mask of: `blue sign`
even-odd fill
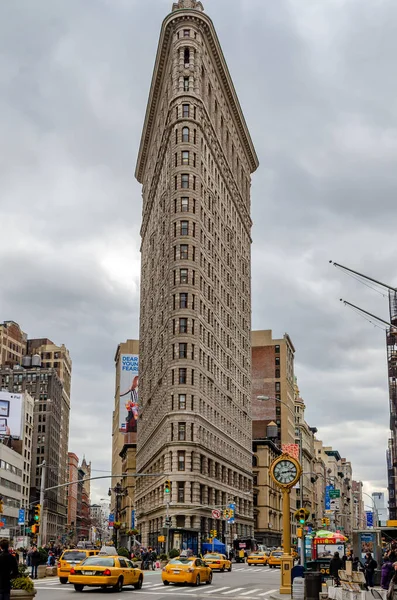
[[[373,527],[373,512],[371,511],[366,511],[366,521],[367,527]]]
[[[114,523],[114,514],[109,514],[108,523],[109,521],[109,527],[113,527]]]
[[[331,510],[331,504],[330,491],[334,489],[334,486],[330,485],[327,485],[325,489],[325,510]]]
[[[25,521],[25,509],[19,509],[18,524],[20,525],[24,525]]]
[[[131,529],[135,529],[135,510],[132,510],[131,513]]]

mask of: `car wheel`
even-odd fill
[[[228,568],[228,572],[231,572],[232,570],[232,563],[230,563],[230,567]]]
[[[60,583],[63,584],[67,584],[68,582],[68,578],[60,578]]]
[[[200,580],[200,575],[197,575],[195,584],[196,586],[200,586],[201,581]]]
[[[138,581],[135,585],[134,583],[134,588],[137,589],[141,589],[143,584],[143,578],[141,574]]]
[[[165,586],[168,586],[170,582],[166,580],[164,580],[163,583]]]
[[[116,585],[112,587],[115,592],[122,592],[123,590],[123,579],[124,578],[120,577]]]
[[[208,576],[208,580],[206,582],[207,585],[211,585],[212,583],[213,576],[212,571],[211,571]]]
[[[74,588],[76,592],[82,592],[84,588],[84,585],[78,584],[74,584]]]
[[[223,565],[220,570],[221,573],[224,573],[225,569],[225,566]]]

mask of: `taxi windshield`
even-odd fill
[[[276,557],[280,557],[284,554],[281,552],[272,552],[272,556]]]
[[[221,555],[217,554],[208,554],[203,558],[208,559],[222,559],[223,557]]]
[[[262,552],[254,552],[250,554],[252,555],[250,556],[263,556],[266,554]]]
[[[187,565],[192,563],[193,561],[193,559],[192,558],[184,557],[180,557],[178,558],[172,559],[169,563],[169,564],[173,564],[178,565],[178,564]]]
[[[62,560],[69,561],[82,561],[85,557],[86,559],[86,554],[85,552],[71,551],[69,552],[65,552],[63,556],[62,555]]]
[[[91,565],[109,567],[113,567],[115,563],[113,558],[100,556],[94,556],[87,558],[82,564],[82,565],[87,566]]]

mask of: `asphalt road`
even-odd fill
[[[272,592],[278,591],[280,583],[280,570],[262,566],[258,567],[239,564],[233,564],[233,569],[231,573],[222,573],[214,572],[213,583],[209,586],[204,584],[199,587],[169,585],[167,588],[161,582],[161,571],[144,571],[144,584],[142,590],[136,590],[132,588],[125,588],[121,594],[108,590],[100,590],[96,588],[85,588],[83,592],[75,592],[73,586],[60,584],[57,578],[38,580],[35,584],[37,591],[36,600],[70,600],[80,598],[90,600],[104,600],[105,596],[114,600],[126,600],[131,594],[131,598],[138,598],[142,596],[141,600],[164,600],[168,598],[185,600],[189,597],[199,600],[269,600]]]

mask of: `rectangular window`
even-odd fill
[[[179,394],[178,399],[178,409],[181,410],[185,410],[186,408],[186,395],[184,394]]]
[[[190,134],[189,129],[188,127],[183,127],[182,132],[182,142],[189,142],[189,138]]]
[[[275,345],[275,353],[278,354],[280,353],[280,347],[279,345]]]
[[[188,294],[186,293],[181,293],[179,294],[180,304],[179,308],[188,308]]]
[[[189,174],[182,174],[181,177],[181,185],[182,189],[188,189],[189,187]]]
[[[175,176],[174,179],[174,185],[176,191],[177,189],[177,184],[178,186],[177,181],[177,176]]]
[[[190,109],[190,105],[188,104],[183,104],[182,107],[182,114],[183,118],[187,118],[189,117]]]
[[[182,165],[189,165],[189,151],[182,151],[181,155],[181,159]]]
[[[275,359],[275,365],[278,366],[280,365],[280,356],[276,356]]]
[[[185,343],[179,343],[179,358],[182,359],[186,359],[187,357],[187,344]]]
[[[178,471],[185,471],[185,452],[183,451],[178,451]]]
[[[275,369],[275,378],[280,378],[280,369]]]
[[[177,487],[178,495],[178,503],[184,503],[185,501],[185,486],[184,482],[178,482],[178,489]]]
[[[180,283],[183,284],[188,284],[188,269],[180,269]]]
[[[188,212],[189,208],[189,199],[186,197],[182,197],[181,200],[181,212]]]
[[[180,247],[180,259],[183,260],[187,260],[188,258],[188,245],[186,244],[181,244]]]
[[[183,84],[184,82],[184,91],[189,91],[189,77],[184,77]]]
[[[280,382],[276,382],[275,385],[275,390],[276,392],[280,392],[281,390],[281,386]]]
[[[179,333],[181,333],[186,334],[188,331],[188,322],[187,318],[180,318],[179,321]]]
[[[178,165],[178,155],[179,154],[175,153],[175,167],[179,166]]]
[[[188,228],[189,224],[189,222],[187,221],[181,221],[180,226],[180,235],[185,236],[189,234]]]
[[[179,371],[179,384],[181,385],[185,385],[187,381],[187,369],[185,368],[180,368]]]
[[[183,37],[190,37],[190,29],[184,29],[183,32]]]
[[[182,422],[184,423],[178,423],[178,441],[185,441],[186,439],[186,423]]]

